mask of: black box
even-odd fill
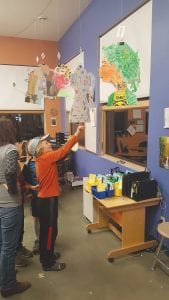
[[[144,172],[140,172],[128,173],[123,175],[122,184],[122,195],[125,196],[129,196],[127,197],[131,198],[131,187],[133,182],[135,181],[149,179],[150,177],[150,172],[142,171]]]
[[[143,179],[145,180],[140,180],[132,182],[131,190],[131,194],[130,198],[137,201],[143,200],[151,198],[153,198],[157,197],[158,187],[157,181],[155,180],[147,179]]]

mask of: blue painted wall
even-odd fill
[[[169,136],[169,129],[164,129],[164,108],[169,106],[169,44],[169,20],[168,16],[169,6],[169,0],[161,1],[157,0],[153,0],[152,29],[152,44],[151,67],[150,107],[149,120],[148,155],[148,168],[152,171],[152,176],[158,180],[165,201],[166,213],[166,219],[169,220],[169,170],[164,169],[159,167],[159,136]],[[98,77],[99,57],[99,36],[102,34],[127,15],[132,12],[146,1],[141,0],[125,0],[121,1],[111,0],[93,0],[91,4],[85,11],[78,21],[77,20],[60,41],[60,46],[61,58],[63,63],[70,59],[79,53],[80,47],[85,51],[85,68],[94,74],[96,78],[95,96],[97,101],[99,93],[99,81]],[[87,151],[83,150],[79,150],[75,156],[77,175],[84,176],[91,172],[100,173],[109,172],[110,168],[116,166],[111,162]],[[153,208],[148,212],[147,227],[149,234],[156,236],[156,231],[155,229],[160,217],[161,209]],[[120,168],[124,170],[125,168]]]

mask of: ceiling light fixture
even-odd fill
[[[37,19],[41,21],[42,19],[42,21],[46,21],[48,18],[45,16],[39,16]]]

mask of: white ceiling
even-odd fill
[[[80,15],[86,7],[90,4],[92,0],[0,0],[0,36],[6,36],[13,37],[34,39],[54,41],[58,41],[68,29],[75,21]],[[45,16],[48,20],[44,20],[40,18]],[[80,27],[80,20],[79,25]]]

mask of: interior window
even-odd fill
[[[148,124],[148,107],[142,107],[136,106],[134,107],[121,107],[115,108],[115,107],[111,110],[104,111],[104,120],[103,124],[104,130],[104,134],[103,138],[104,144],[104,154],[115,157],[125,160],[133,162],[141,165],[146,166],[147,162],[147,146]]]
[[[17,142],[20,142],[24,140],[28,140],[34,137],[43,135],[44,133],[44,118],[43,114],[29,114],[19,113],[15,114],[13,113],[11,114],[0,114],[2,115],[12,119],[13,122],[16,129],[16,132]]]

